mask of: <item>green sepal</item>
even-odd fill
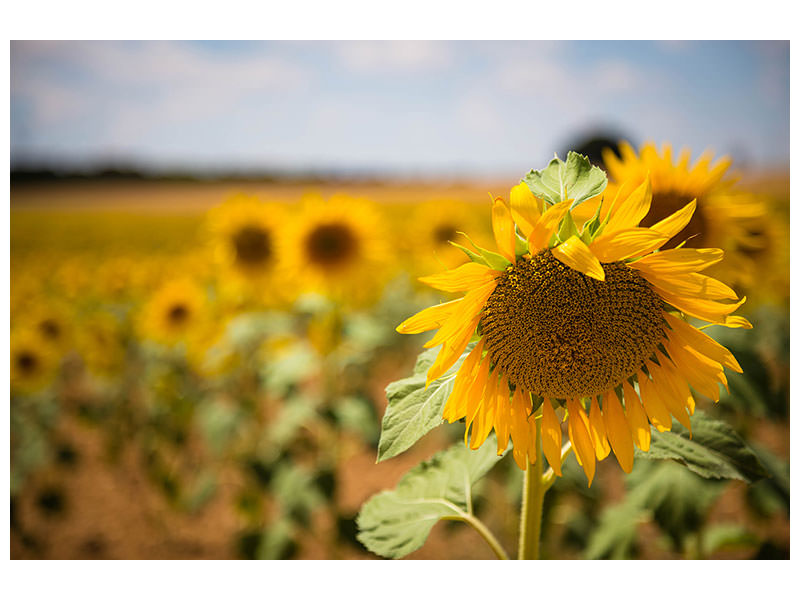
[[[515,256],[519,257],[529,252],[529,245],[527,239],[522,236],[519,231],[515,231]]]
[[[483,263],[495,270],[502,271],[512,263],[501,255],[492,251],[482,248],[473,242],[466,233],[458,232],[465,236],[471,245],[477,249],[483,259]]]
[[[489,266],[486,260],[481,257],[480,255],[457,243],[452,241],[448,241],[448,243],[464,252],[470,260],[470,261],[488,266]]]
[[[579,233],[577,227],[572,217],[571,212],[568,211],[563,218],[557,234],[557,237],[560,242],[564,242],[574,235],[578,237]]]
[[[599,194],[606,188],[608,180],[604,171],[598,167],[592,165],[586,156],[570,151],[565,162],[559,159],[557,155],[550,161],[546,168],[540,171],[531,170],[523,180],[536,198],[540,198],[552,205],[568,199],[573,199],[571,209]]]

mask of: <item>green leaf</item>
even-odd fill
[[[672,431],[659,432],[653,428],[651,432],[651,446],[648,452],[635,451],[636,457],[648,459],[672,459],[682,463],[692,471],[705,478],[718,479],[738,479],[751,483],[769,475],[759,461],[755,454],[735,431],[726,423],[712,419],[701,411],[697,411],[691,420],[693,436],[677,422],[673,422]]]
[[[421,353],[418,358],[412,376],[389,384],[386,389],[388,405],[382,421],[381,433],[379,441],[377,463],[392,457],[405,451],[424,435],[442,423],[442,412],[445,402],[453,388],[457,371],[463,361],[475,345],[471,343],[454,365],[443,376],[432,382],[426,389],[426,372],[435,361],[440,348],[431,348]]]
[[[597,525],[591,532],[584,554],[584,558],[592,560],[601,559],[628,559],[634,557],[638,524],[644,520],[646,510],[626,502],[605,509]]]
[[[540,171],[532,170],[523,180],[535,196],[544,200],[551,205],[569,199],[574,200],[570,208],[574,208],[585,201],[601,193],[607,187],[607,176],[603,170],[592,165],[586,156],[570,151],[565,162],[556,157],[552,159],[546,168]]]
[[[459,443],[411,469],[400,481],[394,490],[384,491],[371,497],[362,507],[356,520],[359,531],[358,540],[369,550],[381,556],[392,558],[400,558],[418,549],[423,545],[433,526],[442,518],[457,518],[469,512],[472,485],[487,473],[502,458],[496,454],[496,437],[492,434],[478,450],[470,450]]]
[[[704,555],[708,556],[720,550],[726,550],[747,549],[757,547],[759,543],[758,537],[741,525],[733,523],[721,523],[709,527],[703,536],[703,547]]]

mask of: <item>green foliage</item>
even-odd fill
[[[572,208],[601,193],[607,187],[607,177],[604,171],[596,166],[592,166],[586,156],[570,151],[565,162],[555,156],[550,162],[546,168],[540,171],[532,170],[523,180],[534,195],[552,205],[568,199],[573,199]]]
[[[394,490],[384,491],[372,497],[363,505],[357,518],[358,538],[370,551],[387,558],[400,558],[421,547],[435,524],[442,518],[458,518],[470,513],[472,485],[490,470],[502,457],[496,454],[495,440],[493,435],[477,450],[473,451],[458,443],[415,467],[402,478]]]
[[[652,428],[651,446],[649,452],[642,452],[637,449],[635,453],[636,457],[651,460],[672,459],[682,463],[692,471],[703,477],[714,479],[738,479],[751,483],[769,475],[752,450],[736,432],[726,423],[714,420],[701,411],[697,411],[692,418],[692,434],[675,421],[671,431],[659,432]]]
[[[456,374],[461,364],[475,344],[470,344],[454,365],[441,377],[434,381],[426,388],[426,373],[435,360],[440,348],[428,349],[419,355],[411,376],[389,384],[386,389],[388,404],[382,423],[377,462],[391,458],[405,451],[424,435],[442,423],[442,409],[454,385]]]

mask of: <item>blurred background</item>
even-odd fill
[[[464,256],[447,244],[465,230],[478,244],[491,240],[489,193],[504,198],[527,172],[572,149],[601,165],[614,155],[627,166],[616,174],[658,169],[664,188],[694,194],[710,227],[706,239],[727,249],[733,267],[719,276],[749,298],[742,310],[756,328],[708,332],[733,349],[745,374],[729,374],[730,392],[704,408],[736,427],[773,476],[754,485],[701,480],[674,464],[641,462],[627,479],[611,459],[603,463],[591,490],[573,460],[548,498],[544,553],[551,558],[788,558],[789,42],[11,42],[11,558],[372,558],[355,538],[357,509],[374,493],[393,486],[407,469],[461,437],[460,425],[438,428],[400,458],[374,464],[387,383],[408,375],[424,339],[395,333],[399,321],[445,297],[418,284],[416,277],[458,265]],[[509,549],[515,546],[521,474],[508,458],[481,483],[476,510]],[[473,530],[441,522],[415,558],[492,558]],[[732,163],[721,178],[707,174],[725,155]]]

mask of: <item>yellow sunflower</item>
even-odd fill
[[[53,348],[43,341],[41,335],[37,331],[25,328],[20,328],[11,332],[10,339],[10,376],[11,390],[26,393],[34,392],[44,387],[51,382],[57,370],[59,362],[58,357]]]
[[[499,254],[476,248],[471,261],[455,269],[421,279],[425,283],[445,292],[467,292],[463,298],[425,309],[396,328],[401,333],[418,333],[439,328],[426,347],[443,346],[427,374],[428,383],[442,376],[457,361],[474,337],[477,341],[460,366],[442,416],[450,422],[466,419],[465,441],[475,450],[496,430],[499,454],[513,440],[513,456],[522,470],[536,457],[537,430],[540,426],[543,451],[554,472],[560,475],[562,430],[555,409],[565,408],[571,445],[591,484],[597,462],[613,451],[626,473],[632,469],[634,443],[647,452],[650,441],[649,420],[659,431],[671,428],[671,415],[687,427],[696,402],[689,388],[718,401],[718,383],[728,385],[722,367],[742,371],[731,353],[685,320],[687,316],[731,327],[751,327],[745,318],[730,315],[743,303],[728,286],[698,272],[722,260],[722,250],[679,247],[657,252],[689,225],[696,208],[695,200],[647,228],[638,226],[651,207],[652,193],[648,179],[628,195],[617,194],[604,219],[591,219],[580,232],[571,220],[569,199],[545,209],[531,194],[519,194],[510,206],[501,199],[494,200],[492,209],[493,231]]]
[[[404,213],[401,223],[403,226],[402,241],[407,248],[406,254],[413,257],[414,263],[410,266],[414,272],[422,274],[436,268],[452,268],[464,263],[466,258],[462,252],[449,243],[460,239],[458,232],[470,232],[480,244],[482,240],[481,232],[490,232],[489,215],[484,213],[483,206],[451,199],[442,199],[419,203],[414,207],[410,218],[407,217],[408,207],[403,207]]]
[[[683,239],[686,247],[712,247],[724,249],[730,260],[713,268],[711,272],[733,283],[737,283],[738,270],[734,267],[739,246],[751,244],[749,228],[753,222],[765,214],[765,205],[758,196],[734,190],[735,178],[727,175],[732,160],[725,156],[712,164],[712,154],[706,153],[690,166],[691,153],[684,148],[674,162],[671,145],[664,144],[660,154],[654,144],[648,143],[642,146],[638,154],[628,142],[620,142],[620,159],[608,148],[602,154],[611,180],[607,193],[611,193],[624,181],[629,191],[641,183],[649,173],[653,194],[653,201],[649,212],[642,219],[642,226],[650,226],[676,211],[693,199],[697,199],[697,210],[685,229]],[[674,248],[676,241],[665,243],[665,249]]]
[[[126,357],[123,324],[113,314],[103,311],[97,311],[83,319],[77,331],[76,342],[77,349],[85,365],[91,373],[102,377],[116,375],[123,370]]]
[[[371,298],[380,289],[388,272],[390,254],[383,220],[377,208],[367,200],[336,194],[327,201],[316,195],[306,195],[295,221],[287,225],[281,240],[283,267],[286,277],[299,287],[300,291],[324,293],[340,301],[361,302]]]
[[[287,289],[285,283],[276,281],[279,262],[279,233],[286,225],[287,217],[285,208],[282,204],[261,201],[257,198],[240,194],[232,197],[209,211],[207,220],[215,261],[222,269],[222,282],[225,294],[257,296],[261,303],[269,304],[285,299]]]
[[[207,304],[204,292],[195,282],[189,279],[178,279],[166,283],[154,293],[152,297],[144,306],[139,318],[139,330],[142,337],[166,345],[172,345],[186,341],[191,334],[199,330],[207,309]]]

